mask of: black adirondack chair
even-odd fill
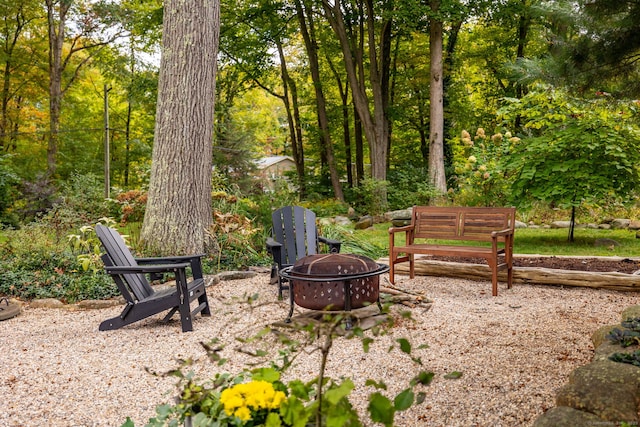
[[[126,305],[119,316],[103,321],[98,330],[114,330],[159,313],[169,310],[162,321],[167,322],[176,312],[180,313],[182,332],[193,331],[192,318],[199,313],[206,317],[211,315],[205,288],[201,264],[201,255],[158,258],[134,258],[120,234],[114,229],[98,224],[94,229],[106,252],[101,257],[105,265],[105,271],[111,275],[126,301]],[[151,287],[145,275],[171,273],[175,275],[176,287],[157,291]],[[186,269],[191,268],[192,281],[188,279]],[[191,310],[191,302],[197,299],[198,306]]]
[[[336,253],[340,252],[341,242],[323,237],[318,235],[316,223],[316,216],[313,211],[299,206],[287,206],[276,210],[272,214],[272,237],[268,238],[266,244],[267,250],[273,257],[273,263],[271,273],[271,284],[278,284],[278,298],[282,299],[283,290],[288,290],[289,286],[284,284],[288,281],[279,276],[278,272],[283,268],[293,265],[295,261],[305,256],[320,253],[319,242],[328,246],[328,251]]]

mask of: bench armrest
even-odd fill
[[[395,245],[395,234],[399,232],[405,232],[405,245],[413,244],[413,239],[414,225],[407,225],[405,226],[395,227],[391,227],[388,229],[389,237],[389,245],[392,249]]]
[[[394,227],[390,227],[388,230],[389,234],[406,231],[412,230],[415,227],[412,225],[405,225],[407,226]]]
[[[491,234],[492,238],[494,238],[500,236],[504,236],[513,235],[515,231],[510,228],[508,229],[501,230],[497,231],[493,231]]]

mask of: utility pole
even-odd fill
[[[111,90],[106,83],[104,86],[104,194],[105,198],[110,198],[110,145],[109,122],[109,109],[108,92]]]

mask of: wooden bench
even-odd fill
[[[410,278],[414,278],[415,254],[422,254],[461,257],[477,257],[486,259],[492,274],[492,295],[498,296],[498,271],[507,269],[507,287],[512,288],[513,266],[512,260],[515,223],[515,208],[453,207],[414,206],[410,225],[389,228],[389,247],[390,281],[394,284],[394,266],[399,263],[409,261]],[[490,242],[490,245],[477,246],[450,244],[440,244],[434,240]],[[405,232],[405,245],[395,246],[395,235],[399,232]]]

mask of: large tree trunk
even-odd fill
[[[140,237],[148,249],[158,254],[184,254],[204,251],[207,245],[207,232],[212,222],[211,191],[212,159],[212,141],[214,118],[216,60],[219,36],[219,1],[200,0],[187,2],[180,0],[166,0],[164,6],[163,35],[163,47],[160,70],[155,135],[147,208]]]
[[[49,47],[49,117],[50,125],[47,150],[47,172],[49,176],[53,176],[56,172],[56,168],[58,145],[58,136],[62,97],[63,93],[62,86],[62,74],[64,67],[62,60],[67,14],[72,2],[59,2],[52,0],[47,0],[48,33]]]
[[[430,97],[430,140],[429,163],[429,176],[431,184],[442,194],[446,193],[446,180],[444,168],[444,135],[443,82],[443,23],[435,18],[431,18],[430,23],[430,56],[431,62]],[[439,0],[431,0],[431,8],[434,13],[438,11],[440,4]]]
[[[373,114],[366,89],[363,81],[359,79],[358,71],[363,65],[357,61],[362,61],[362,56],[352,50],[351,40],[347,32],[340,0],[333,2],[322,0],[325,14],[340,43],[343,54],[344,63],[355,106],[362,124],[362,129],[370,145],[371,177],[376,181],[386,181],[387,136],[389,129],[387,122],[388,118],[386,109],[388,98],[388,84],[384,85],[384,77],[381,71],[382,64],[387,64],[384,48],[387,44],[386,38],[389,32],[384,31],[385,26],[391,24],[387,22],[382,24],[383,30],[378,42],[375,36],[376,29],[375,21],[378,16],[373,9],[374,5],[371,0],[365,1],[367,16],[367,44],[369,51],[368,75],[371,92],[373,96]],[[374,196],[378,203],[381,210],[386,209],[386,191],[385,187],[381,187]],[[379,57],[376,49],[380,49]]]

